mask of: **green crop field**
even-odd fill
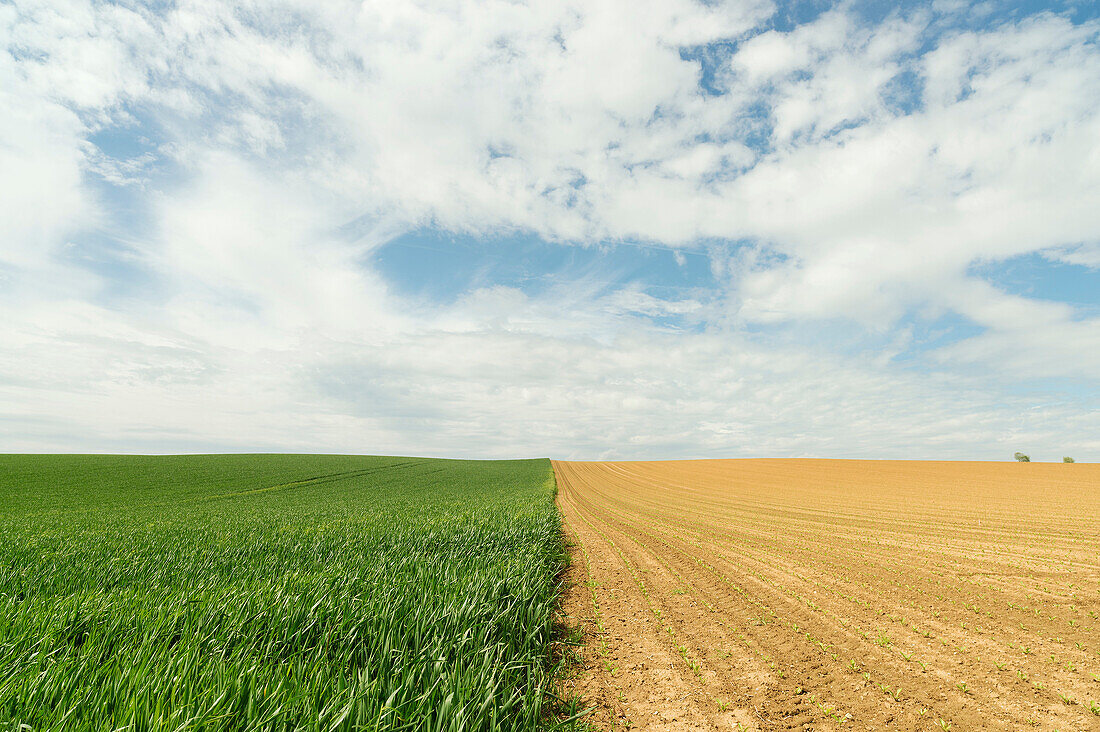
[[[545,698],[551,675],[548,659],[562,550],[549,461],[464,461],[352,456],[224,455],[173,457],[95,456],[0,456],[0,730],[212,730],[535,729],[546,719]]]

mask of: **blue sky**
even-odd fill
[[[1005,459],[1021,449],[1039,459],[1100,460],[1100,10],[1096,3],[693,2],[282,2],[140,4],[17,1],[0,9],[0,236],[0,451],[317,451],[497,457],[634,458],[785,456]]]

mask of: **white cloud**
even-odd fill
[[[1086,408],[1058,402],[1036,411],[1011,386],[1029,378],[1096,379],[1097,322],[1065,305],[1008,295],[967,274],[971,265],[1034,252],[1095,268],[1100,229],[1100,26],[1046,15],[971,31],[945,31],[935,9],[894,15],[871,27],[846,3],[786,32],[767,29],[771,2],[399,2],[181,2],[159,12],[72,1],[65,5],[21,1],[0,8],[0,105],[0,284],[11,285],[0,306],[10,331],[0,344],[0,392],[11,414],[5,449],[187,445],[503,454],[825,454],[998,456],[1004,434],[1049,445],[1097,424]],[[526,231],[552,241],[654,241],[687,250],[714,238],[754,242],[721,271],[727,291],[661,298],[639,286],[612,290],[581,278],[535,295],[490,283],[445,306],[399,297],[364,258],[392,234],[423,225],[470,234]],[[817,345],[779,345],[789,324],[852,320],[856,331],[908,344],[898,320],[952,312],[985,331],[926,356],[925,371]],[[125,231],[130,224],[102,195],[102,183],[131,188],[148,233],[130,243],[134,260],[157,284],[140,302],[108,299],[101,292],[114,275],[90,274],[66,258],[68,244],[97,227]],[[96,148],[94,134],[121,125],[156,139],[132,157]],[[709,49],[714,95],[702,87],[699,47]]]
[[[4,442],[13,449],[61,448],[74,442],[97,449],[212,449],[281,449],[488,455],[547,454],[581,457],[639,457],[649,455],[801,455],[1002,458],[1022,443],[1035,453],[1090,449],[1080,437],[1068,445],[1047,432],[1050,420],[1065,418],[1084,435],[1095,433],[1096,419],[1057,404],[1033,411],[1028,400],[988,392],[979,378],[930,379],[794,348],[768,348],[729,334],[677,334],[662,332],[635,317],[623,328],[622,315],[573,309],[546,316],[561,305],[502,290],[474,295],[438,317],[481,324],[476,330],[444,329],[423,320],[416,328],[379,335],[371,341],[331,341],[320,334],[300,333],[293,343],[279,348],[247,338],[233,343],[165,332],[162,319],[121,326],[118,314],[72,303],[54,307],[3,365],[9,420]],[[588,323],[588,328],[566,335],[557,329],[562,320]]]
[[[810,57],[810,49],[791,38],[789,34],[782,33],[772,30],[760,34],[744,42],[730,61],[734,69],[746,75],[751,83],[759,83],[783,76],[806,66]]]
[[[1091,243],[1048,250],[1043,254],[1054,260],[1077,265],[1093,269],[1100,269],[1100,242]]]

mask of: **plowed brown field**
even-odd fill
[[[566,612],[586,630],[585,670],[573,681],[574,690],[597,708],[591,719],[598,728],[766,730],[1100,730],[1100,465],[820,460],[732,460],[616,463],[554,463],[568,533],[576,545]]]

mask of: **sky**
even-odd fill
[[[1038,460],[1100,460],[1100,4],[1092,2],[815,2],[653,0],[179,1],[143,3],[16,0],[0,7],[0,452],[332,452],[500,458],[642,459],[757,456],[1009,460],[1018,449]]]

